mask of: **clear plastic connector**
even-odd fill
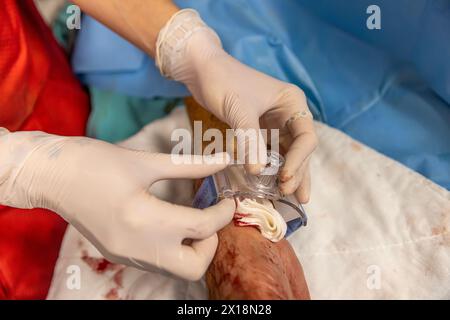
[[[285,162],[283,156],[273,151],[268,151],[268,163],[260,175],[252,175],[247,173],[243,165],[231,165],[210,177],[205,180],[197,194],[194,200],[194,206],[199,208],[206,207],[224,198],[236,198],[241,199],[245,198],[256,199],[267,199],[271,201],[277,211],[282,215],[288,226],[287,236],[302,226],[306,226],[307,222],[307,216],[301,204],[292,196],[284,196],[279,189],[279,174],[281,169]]]

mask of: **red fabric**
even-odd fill
[[[0,125],[12,131],[19,130],[38,130],[61,135],[83,135],[89,111],[89,99],[72,73],[66,56],[55,40],[36,9],[32,0],[0,0]],[[28,210],[16,209],[0,206],[0,299],[46,299],[54,268],[66,226],[65,222],[57,215],[49,211],[40,209]]]

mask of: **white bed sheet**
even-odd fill
[[[343,133],[320,123],[316,123],[320,144],[311,161],[311,167],[313,174],[311,203],[305,206],[309,216],[308,226],[289,238],[304,268],[312,299],[450,299],[450,192],[400,164],[355,141]],[[73,228],[68,227],[55,270],[48,299],[203,299],[208,297],[204,281],[189,282],[155,273],[147,273],[128,267],[107,264],[95,248]],[[136,149],[158,152],[171,152],[170,134],[176,128],[190,128],[185,109],[178,108],[168,117],[152,123],[121,145]],[[163,181],[151,189],[162,198],[183,204],[189,204],[192,198],[192,181]],[[73,286],[74,277],[79,275],[80,287]]]

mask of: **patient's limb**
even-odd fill
[[[206,278],[210,299],[310,299],[302,268],[290,244],[284,239],[276,243],[263,238],[258,230],[252,227],[238,227],[231,223],[219,232],[219,243],[217,251],[212,263],[207,271]]]
[[[284,239],[276,243],[266,240],[255,227],[239,227],[232,222],[219,232],[219,245],[215,256],[206,274],[206,278],[210,299],[309,299],[309,293],[301,265],[288,241]],[[187,99],[186,104],[191,121],[202,121],[202,129],[215,128],[223,131],[228,127],[201,107],[193,99]]]

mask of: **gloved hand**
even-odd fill
[[[231,221],[235,208],[234,200],[226,200],[209,209],[201,210],[171,204],[158,199],[148,192],[148,187],[158,180],[180,178],[198,178],[208,176],[226,167],[229,157],[224,153],[215,155],[214,159],[188,156],[182,159],[176,156],[130,150],[89,138],[79,137],[61,137],[38,132],[23,132],[9,133],[0,127],[0,204],[22,208],[46,208],[58,213],[90,240],[101,252],[110,261],[148,270],[159,268],[189,280],[197,280],[203,275],[214,255],[217,244],[216,232]],[[189,158],[194,164],[177,164]],[[183,243],[184,239],[196,239],[190,244]]]
[[[224,51],[219,38],[213,30],[206,26],[195,10],[185,9],[176,13],[160,32],[157,43],[156,61],[162,74],[169,78],[184,83],[197,101],[205,108],[234,129],[254,129],[258,134],[260,128],[271,129],[280,129],[280,145],[286,152],[286,162],[281,174],[281,191],[286,194],[295,193],[297,199],[302,203],[308,202],[310,189],[309,159],[317,144],[317,138],[314,129],[312,116],[309,111],[303,91],[294,85],[282,82],[255,70],[239,62]],[[262,135],[257,134],[257,143],[252,144],[249,138],[247,144],[238,146],[246,152],[246,168],[250,173],[258,174],[266,161],[266,147]]]

